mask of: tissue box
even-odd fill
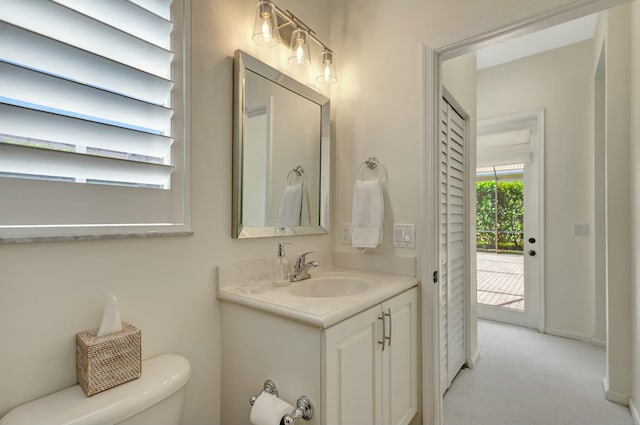
[[[97,337],[98,328],[76,333],[76,368],[77,380],[87,397],[140,377],[141,373],[141,331],[127,322],[122,322],[122,330],[105,335],[101,337]]]

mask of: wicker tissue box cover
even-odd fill
[[[105,335],[101,337],[97,337],[98,328],[76,333],[76,372],[78,382],[86,395],[90,396],[137,378],[141,376],[141,330],[126,322],[122,322],[122,330]]]

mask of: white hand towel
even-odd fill
[[[308,193],[306,188],[304,184],[302,186],[302,201],[300,216],[300,226],[310,226],[310,203]]]
[[[353,193],[352,222],[352,246],[358,248],[374,248],[382,242],[383,238],[384,201],[382,187],[378,179],[365,181],[361,180],[356,180]]]
[[[303,184],[295,184],[293,185],[287,185],[284,191],[282,199],[279,208],[277,226],[299,226],[300,224],[302,203],[303,199]]]

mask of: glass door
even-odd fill
[[[476,228],[477,300],[479,317],[511,324],[536,328],[538,316],[538,283],[535,243],[536,245],[538,207],[537,202],[537,167],[523,163],[481,167],[476,170]]]

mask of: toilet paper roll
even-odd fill
[[[282,420],[285,415],[292,413],[294,409],[292,405],[269,393],[263,392],[258,397],[251,410],[250,417],[251,423],[255,425],[280,425]]]

